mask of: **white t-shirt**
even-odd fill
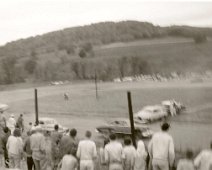
[[[77,167],[77,160],[74,156],[70,155],[65,155],[62,160],[62,165],[61,170],[75,170]]]
[[[111,141],[110,143],[105,146],[105,161],[109,163],[117,162],[118,163],[122,163],[122,161],[125,157],[123,151],[123,149],[122,144],[116,141]]]
[[[193,162],[190,160],[185,159],[181,159],[178,163],[177,168],[177,170],[195,170]]]
[[[154,158],[152,159],[157,159],[161,160],[168,161],[170,165],[173,165],[175,157],[174,145],[172,137],[167,133],[165,132],[158,132],[154,134],[151,141],[150,142],[148,147],[150,155]]]
[[[85,139],[85,140],[80,141],[78,146],[77,153],[77,157],[81,160],[92,160],[97,157],[96,145],[93,141],[89,139]]]
[[[210,168],[212,165],[212,150],[204,150],[195,158],[194,163],[194,165],[200,169],[198,170],[210,170]]]
[[[8,139],[7,144],[8,153],[11,154],[19,155],[19,154],[23,152],[23,141],[21,137],[16,137],[11,135]]]

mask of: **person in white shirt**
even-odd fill
[[[134,146],[132,146],[132,144],[130,143],[132,143],[130,138],[126,138],[125,140],[124,138],[124,145],[125,145],[123,149],[123,152],[125,156],[124,161],[124,170],[133,170],[134,168],[135,161],[136,151]]]
[[[162,132],[158,132],[154,134],[149,144],[148,148],[150,156],[150,157],[152,160],[152,164],[153,170],[161,170],[161,169],[165,170],[169,170],[169,166],[170,167],[172,168],[174,164],[175,156],[174,146],[173,139],[167,132],[169,129],[170,125],[167,123],[163,123],[161,127]]]
[[[7,147],[9,158],[9,167],[11,168],[15,168],[20,169],[20,164],[23,154],[23,141],[21,137],[21,134],[20,129],[15,129],[13,135],[11,135],[8,139],[6,147]]]
[[[139,140],[137,144],[137,147],[135,161],[134,170],[145,170],[146,168],[147,154],[144,143],[142,140]]]
[[[108,143],[105,147],[105,160],[106,162],[109,166],[109,170],[123,170],[123,161],[125,157],[123,152],[123,148],[121,143],[117,141],[116,142],[116,138],[115,134],[111,134],[110,137],[110,143]]]
[[[61,170],[77,170],[78,164],[77,160],[74,155],[76,155],[76,150],[73,148],[69,150],[68,153],[69,154],[65,154],[62,159],[58,166],[60,169]]]
[[[13,114],[11,114],[7,122],[7,126],[10,130],[13,135],[13,133],[14,129],[15,131],[16,121]]]
[[[199,155],[195,158],[194,163],[195,167],[199,170],[211,170],[212,164],[212,143],[211,141],[210,148],[211,149],[205,150],[204,149],[201,153],[200,151]]]
[[[30,147],[32,151],[32,156],[35,167],[36,170],[40,170],[45,169],[45,164],[46,148],[45,143],[46,145],[45,138],[42,132],[42,128],[39,126],[34,127],[36,128],[32,128],[34,132],[30,137]]]
[[[78,147],[76,156],[80,159],[80,170],[94,170],[94,161],[97,157],[97,154],[96,145],[91,139],[92,134],[91,133],[90,131],[86,131],[85,135],[86,139],[80,141]]]
[[[193,152],[191,150],[187,150],[186,153],[186,158],[184,159],[180,159],[177,166],[177,170],[195,170],[193,160],[192,161],[193,157]]]

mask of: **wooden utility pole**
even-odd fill
[[[97,82],[97,78],[96,69],[95,72],[95,87],[96,95],[96,99],[98,99],[98,89]]]
[[[128,101],[129,115],[130,122],[131,126],[131,134],[132,140],[134,147],[136,147],[135,132],[134,124],[133,113],[132,105],[131,98],[131,92],[128,91],[127,93]]]
[[[37,94],[37,90],[36,88],[34,92],[35,96],[35,124],[38,125],[39,124],[38,113],[38,103]]]

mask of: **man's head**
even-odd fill
[[[166,122],[161,125],[161,130],[164,131],[168,131],[170,127],[170,125]]]
[[[14,136],[16,137],[20,137],[21,136],[21,132],[19,128],[16,128],[13,133]]]
[[[210,148],[212,149],[212,141],[210,144]]]
[[[193,151],[189,149],[186,151],[186,158],[189,159],[193,159]]]
[[[77,134],[77,130],[74,128],[70,130],[70,136],[74,138],[74,136],[75,138]]]
[[[31,131],[27,131],[27,136],[31,136],[32,132]]]
[[[23,117],[23,114],[20,114],[20,117]]]
[[[92,134],[90,131],[86,131],[85,135],[87,139],[88,138],[91,138]]]
[[[5,132],[3,133],[7,133],[11,130],[7,127],[4,127],[3,131]]]
[[[129,138],[125,138],[124,140],[124,144],[127,146],[131,145],[131,139]]]
[[[59,130],[59,126],[56,124],[54,127],[55,131],[58,131]]]
[[[111,142],[112,141],[115,141],[116,139],[116,135],[114,134],[110,134],[109,138]]]

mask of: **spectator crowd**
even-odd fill
[[[84,140],[78,140],[77,135],[77,130],[73,128],[69,132],[69,134],[62,134],[59,130],[58,125],[55,125],[53,132],[45,131],[39,126],[32,126],[26,130],[24,129],[23,122],[23,115],[20,115],[17,121],[14,119],[14,115],[11,115],[7,123],[6,122],[2,114],[0,116],[0,131],[1,135],[0,144],[0,150],[1,160],[1,164],[7,168],[20,169],[22,168],[21,163],[24,159],[26,162],[28,170],[78,170],[76,169],[82,170],[172,170],[176,168],[178,170],[212,170],[212,142],[209,149],[201,151],[195,158],[192,151],[188,149],[186,152],[185,157],[177,162],[177,166],[175,168],[175,150],[173,138],[168,132],[170,125],[164,122],[161,126],[161,131],[154,134],[146,147],[144,143],[141,139],[137,141],[137,147],[133,146],[132,143],[131,138],[124,138],[124,145],[117,139],[115,134],[110,134],[109,139],[105,140],[103,145],[98,149],[92,138],[92,133],[88,129],[85,133]],[[27,137],[22,137],[25,130],[27,134]],[[97,164],[99,165],[97,169]]]

